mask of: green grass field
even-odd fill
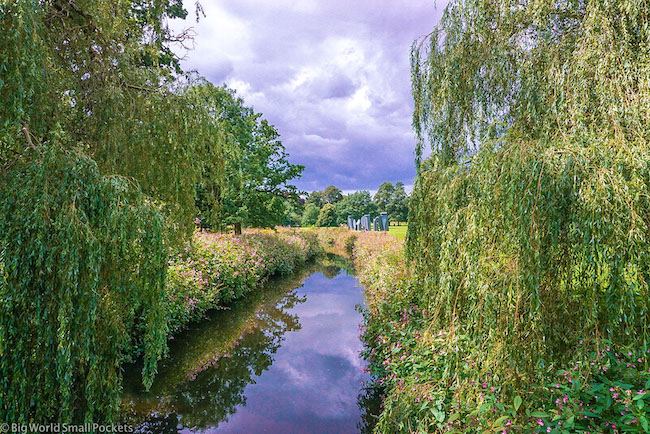
[[[403,225],[397,226],[390,225],[389,228],[389,235],[399,239],[403,239],[405,238],[408,226],[405,222]]]

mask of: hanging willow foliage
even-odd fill
[[[206,167],[212,168],[212,178],[219,178],[224,137],[222,128],[193,88],[197,79],[180,79],[168,57],[166,41],[172,37],[162,24],[178,4],[175,0],[130,1],[104,0],[50,1],[14,0],[0,4],[0,20],[3,30],[0,36],[0,54],[1,58],[0,95],[6,103],[0,109],[0,163],[6,173],[28,146],[24,128],[28,129],[34,142],[50,143],[57,139],[67,147],[82,151],[95,160],[102,173],[120,175],[136,179],[143,192],[158,204],[168,223],[168,236],[173,242],[186,238],[193,229],[195,187]]]
[[[522,373],[533,374],[541,367],[580,359],[605,339],[646,351],[650,343],[649,315],[650,167],[650,36],[648,4],[640,0],[616,1],[548,0],[522,1],[452,0],[433,33],[412,47],[412,82],[415,105],[414,128],[420,141],[416,150],[419,171],[410,209],[408,251],[423,287],[423,302],[430,311],[433,330],[445,329],[469,337],[472,343],[466,354],[489,372],[497,372],[509,383]],[[421,162],[429,144],[432,156]],[[590,345],[576,346],[581,339]]]
[[[165,307],[162,302],[169,249],[179,246],[193,228],[195,186],[203,172],[208,171],[214,183],[222,174],[221,152],[224,135],[219,121],[206,108],[192,80],[179,79],[176,60],[170,54],[166,19],[185,15],[179,0],[8,0],[0,3],[0,305],[0,418],[4,422],[107,422],[115,419],[121,385],[120,364],[135,338],[144,345],[144,386],[150,385],[165,344],[166,328]]]
[[[55,146],[41,149],[43,154],[20,166],[4,179],[0,204],[0,233],[13,235],[2,239],[2,258],[5,280],[0,288],[2,311],[0,327],[0,376],[2,380],[0,403],[4,421],[26,423],[32,421],[72,421],[75,411],[85,415],[87,421],[111,420],[119,402],[123,353],[137,318],[142,317],[140,327],[144,335],[145,357],[144,378],[150,384],[166,340],[166,320],[163,302],[167,253],[164,247],[164,227],[162,216],[128,180],[120,177],[102,177],[93,161],[82,155],[64,151]]]

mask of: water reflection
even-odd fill
[[[347,262],[337,257],[330,258],[305,268],[291,277],[274,282],[265,290],[250,295],[234,304],[229,311],[217,311],[207,320],[191,328],[176,338],[150,392],[146,393],[139,388],[137,375],[125,375],[126,390],[123,397],[125,422],[140,426],[140,432],[157,432],[166,433],[203,431],[234,432],[365,432],[373,420],[373,402],[360,383],[369,379],[362,371],[364,363],[358,355],[362,345],[358,338],[358,325],[362,319],[354,306],[362,301],[361,290],[352,276],[340,269],[350,267]],[[129,372],[138,372],[136,367]]]
[[[382,407],[380,407],[384,390],[377,387],[375,387],[374,382],[368,387],[363,389],[359,395],[357,403],[358,407],[361,411],[360,419],[357,423],[358,432],[362,434],[371,434],[377,422]]]

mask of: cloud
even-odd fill
[[[431,0],[409,0],[398,2],[387,0],[351,2],[340,0],[282,0],[270,2],[249,0],[200,0],[207,16],[194,26],[196,49],[186,54],[185,69],[195,69],[217,85],[224,83],[237,90],[247,103],[277,127],[292,162],[307,166],[303,178],[296,184],[309,192],[333,184],[344,190],[375,189],[384,181],[412,183],[415,172],[413,158],[415,139],[411,131],[411,112],[409,50],[414,40],[430,32],[441,13],[445,4],[439,4],[437,9]],[[176,21],[171,25],[177,29],[192,23]]]
[[[219,426],[219,432],[259,432],[261,427],[270,432],[347,432],[354,428],[359,420],[361,409],[356,405],[362,382],[368,381],[371,377],[362,371],[366,363],[358,356],[363,347],[358,335],[358,325],[362,319],[361,314],[355,311],[355,306],[363,301],[361,291],[353,277],[343,272],[330,280],[319,272],[308,277],[303,286],[297,289],[297,294],[306,296],[306,302],[294,306],[289,313],[300,317],[301,330],[284,335],[282,345],[273,356],[273,364],[246,389],[246,406],[239,406],[236,413],[229,418],[228,423]]]

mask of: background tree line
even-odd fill
[[[374,218],[381,212],[388,212],[390,221],[399,224],[408,220],[408,204],[409,198],[404,189],[404,183],[398,182],[394,185],[390,182],[384,182],[379,187],[376,194],[372,197],[369,191],[363,190],[344,195],[341,190],[334,186],[330,186],[321,191],[314,191],[304,199],[304,204],[294,205],[287,212],[285,224],[305,227],[309,226],[330,227],[346,224],[348,216],[358,219],[367,214]]]

